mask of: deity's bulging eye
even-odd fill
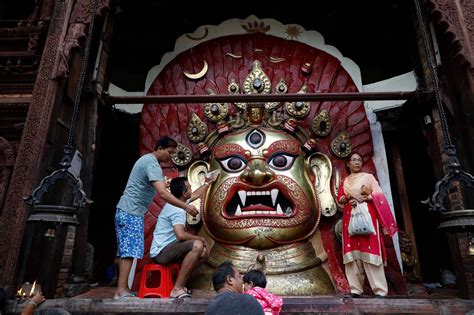
[[[219,161],[224,170],[228,172],[238,172],[244,169],[246,165],[246,163],[242,158],[235,156],[231,156],[233,157],[226,158]]]
[[[296,157],[291,155],[283,154],[280,153],[271,157],[268,162],[269,165],[273,168],[277,170],[284,170],[288,169],[292,166],[294,161]]]

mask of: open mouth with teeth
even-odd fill
[[[229,219],[252,217],[276,217],[287,218],[292,216],[295,211],[292,202],[278,188],[274,188],[266,190],[253,190],[249,188],[239,188],[224,208],[224,216]]]

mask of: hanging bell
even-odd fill
[[[470,209],[463,210],[458,210],[445,212],[440,215],[441,222],[438,228],[441,229],[454,231],[459,232],[474,231],[474,210]]]

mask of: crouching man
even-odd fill
[[[166,203],[159,216],[157,222],[153,235],[153,240],[151,245],[150,254],[151,259],[156,263],[164,265],[174,263],[181,263],[181,268],[173,288],[170,294],[171,298],[191,298],[190,292],[186,289],[185,285],[193,270],[194,270],[208,259],[209,255],[209,250],[207,242],[203,237],[186,232],[186,211],[183,209],[170,204]],[[201,196],[206,190],[210,182],[215,181],[216,178],[207,179],[208,181],[193,193],[190,185],[186,177],[178,177],[171,180],[170,187],[170,191],[172,195],[188,204]]]

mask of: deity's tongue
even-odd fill
[[[255,204],[257,205],[246,206],[248,207],[242,208],[242,211],[262,210],[267,211],[275,211],[275,209],[271,207],[260,204]]]

